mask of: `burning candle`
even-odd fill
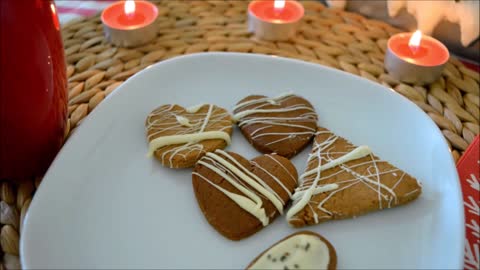
[[[144,44],[154,39],[157,34],[156,28],[154,22],[158,15],[158,10],[155,5],[146,1],[138,1],[129,0],[125,1],[116,2],[109,6],[102,12],[101,17],[104,27],[104,31],[107,38],[110,42],[118,46],[128,47],[132,47]]]
[[[402,33],[394,35],[388,40],[387,47],[387,52],[385,58],[385,67],[393,77],[404,82],[418,84],[422,85],[434,82],[441,76],[444,66],[449,58],[449,51],[440,41],[428,36],[422,36],[422,32],[418,30],[414,33]]]
[[[248,8],[248,21],[249,31],[254,33],[257,38],[274,41],[287,40],[295,35],[298,24],[304,13],[304,8],[300,3],[295,1],[276,0],[272,1],[259,0],[250,2]]]

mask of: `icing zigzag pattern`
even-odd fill
[[[306,172],[300,176],[301,185],[297,188],[292,198],[294,202],[287,214],[288,223],[295,227],[320,223],[327,220],[355,217],[369,212],[397,206],[411,201],[417,198],[421,192],[421,187],[416,179],[385,161],[381,160],[373,154],[367,146],[356,147],[344,139],[323,128],[319,128],[314,143],[312,151],[308,159],[308,166]]]
[[[269,154],[259,156],[249,161],[236,153],[228,152],[219,149],[212,153],[208,153],[197,162],[192,175],[192,182],[197,201],[208,222],[218,231],[227,238],[234,240],[239,240],[251,235],[269,224],[280,214],[284,213],[284,209],[289,201],[297,184],[297,172],[289,160],[279,155]]]
[[[187,167],[193,166],[196,161],[207,152],[213,151],[218,148],[222,148],[230,143],[230,136],[232,132],[232,122],[231,117],[227,111],[222,108],[212,105],[203,104],[185,109],[178,105],[164,105],[151,112],[147,118],[146,123],[147,138],[149,142],[149,155],[155,155],[164,165],[172,168]]]
[[[314,134],[316,130],[317,115],[314,109],[310,103],[304,99],[290,93],[286,93],[274,98],[270,98],[263,96],[250,96],[244,99],[237,104],[234,109],[234,119],[244,134],[253,146],[263,153],[276,153],[288,158],[293,156],[307,145]]]

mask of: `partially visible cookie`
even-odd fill
[[[335,249],[331,243],[326,239],[318,234],[308,231],[301,231],[286,237],[273,245],[258,256],[248,265],[246,269],[285,269],[289,270],[302,269],[322,269],[335,270],[337,265],[337,257]]]
[[[284,210],[297,184],[297,173],[295,168],[289,160],[278,155],[263,155],[255,158],[250,161],[235,153],[217,150],[213,153],[208,153],[198,161],[192,174],[192,182],[194,191],[198,204],[206,219],[217,231],[225,237],[232,240],[239,240],[250,236],[269,224]]]
[[[149,142],[149,156],[153,156],[165,166],[172,168],[181,168],[192,167],[205,153],[224,148],[229,144],[233,126],[231,115],[224,109],[211,104],[203,104],[187,108],[174,104],[167,104],[159,107],[150,113],[145,122],[148,144]]]
[[[290,158],[294,156],[309,144],[316,130],[317,122],[317,115],[312,105],[304,98],[288,93],[272,98],[260,95],[252,95],[245,98],[238,102],[234,109],[234,119],[249,142],[259,151],[263,153],[276,153],[285,157]]]
[[[296,227],[316,224],[330,220],[353,218],[370,212],[394,207],[408,203],[416,199],[422,193],[422,188],[417,179],[374,155],[368,146],[356,146],[345,139],[324,128],[319,128],[314,141],[312,152],[309,156],[306,172],[300,176],[301,186],[297,188],[292,198],[292,206],[287,213],[287,219],[290,225]]]

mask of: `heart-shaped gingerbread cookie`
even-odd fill
[[[308,231],[301,231],[286,237],[273,245],[258,256],[247,266],[247,269],[288,269],[292,270],[299,269],[325,269],[332,270],[336,269],[337,261],[336,251],[332,245],[328,240],[316,233]]]
[[[238,240],[248,237],[266,226],[284,210],[297,184],[297,171],[291,162],[282,156],[270,154],[259,156],[250,161],[235,153],[217,150],[213,153],[208,153],[198,161],[192,174],[192,182],[196,198],[200,208],[209,223],[222,235],[232,240]]]
[[[230,114],[224,109],[214,105],[208,104],[203,104],[191,107],[186,109],[178,105],[172,104],[160,106],[149,114],[145,122],[146,127],[147,139],[149,143],[149,156],[154,156],[165,166],[172,168],[181,168],[192,167],[205,153],[224,148],[230,143],[230,139],[232,132],[232,119]]]
[[[294,156],[309,144],[316,130],[317,124],[317,115],[313,107],[308,101],[301,97],[288,93],[274,98],[258,95],[249,96],[238,102],[234,109],[234,119],[249,142],[259,151],[263,153],[276,153],[285,157],[290,158]]]

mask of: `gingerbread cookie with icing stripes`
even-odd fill
[[[206,153],[225,148],[230,143],[233,123],[231,115],[224,109],[211,104],[202,104],[187,108],[186,109],[176,104],[169,104],[160,106],[149,114],[145,122],[149,150],[148,151],[148,156],[153,156],[157,159],[165,166],[172,168],[184,168],[194,166],[196,161],[200,159]]]
[[[293,164],[287,159],[281,156],[273,154],[262,155],[249,161],[238,154],[217,149],[214,153],[208,153],[198,161],[192,174],[192,182],[194,191],[198,204],[206,219],[217,231],[225,237],[232,240],[240,240],[255,233],[272,222],[278,215],[283,213],[297,184],[297,172]]]
[[[319,128],[315,137],[312,151],[309,156],[306,172],[300,176],[301,186],[297,188],[292,198],[293,202],[286,216],[289,224],[295,227],[316,224],[330,220],[350,218],[365,214],[369,212],[390,208],[405,204],[414,200],[421,194],[422,188],[420,183],[412,176],[374,155],[368,146],[355,146],[345,139],[324,128]]]
[[[285,238],[279,241],[263,252],[248,265],[246,269],[286,269],[290,270],[303,269],[322,269],[335,270],[337,265],[337,257],[335,249],[330,242],[319,234],[309,231],[301,231],[288,236]]]
[[[234,119],[249,142],[259,151],[263,153],[276,153],[285,157],[290,158],[294,156],[309,144],[315,133],[317,125],[317,115],[313,107],[308,101],[303,98],[290,93],[288,93],[272,98],[259,95],[252,95],[245,98],[238,102],[234,109]]]

